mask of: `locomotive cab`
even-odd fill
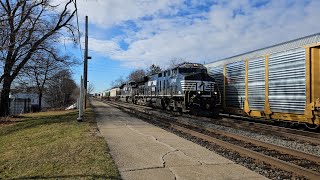
[[[215,79],[207,74],[207,69],[201,65],[197,65],[199,66],[184,68],[179,68],[178,71],[183,77],[181,81],[181,85],[184,95],[184,103],[186,107],[191,113],[195,114],[199,114],[207,116],[215,115],[219,114],[221,101],[220,98],[220,93],[217,84],[215,83]]]
[[[128,82],[123,84],[119,87],[120,89],[120,93],[119,100],[123,102],[130,102],[130,104],[133,100],[134,93],[133,90],[136,89],[137,85],[136,82],[132,81],[130,81]]]

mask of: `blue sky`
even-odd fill
[[[209,62],[290,40],[304,36],[320,32],[320,23],[317,23],[320,16],[320,0],[314,0],[197,0],[77,0],[80,26],[82,34],[84,30],[84,23],[85,15],[89,16],[89,55],[93,58],[89,62],[88,81],[94,84],[96,93],[111,87],[111,82],[121,76],[125,78],[132,71],[137,68],[146,68],[154,63],[165,69],[173,58],[181,58],[191,62]],[[65,48],[77,58],[82,59],[79,48],[73,48],[71,44],[66,44]],[[74,79],[78,81],[83,71],[83,66],[73,67]],[[81,37],[82,44],[85,37]],[[54,0],[62,2],[66,0]]]

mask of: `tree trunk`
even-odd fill
[[[39,105],[39,111],[43,110],[42,109],[42,98],[43,94],[42,91],[39,91],[38,97]]]
[[[0,109],[0,117],[4,117],[9,115],[9,103],[10,101],[9,96],[11,87],[12,79],[11,81],[10,77],[4,77],[3,82],[3,87],[1,92]]]

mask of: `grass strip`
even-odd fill
[[[23,115],[17,122],[10,124],[4,124],[0,125],[0,179],[120,179],[119,173],[111,157],[106,143],[104,139],[100,137],[97,128],[93,111],[90,107],[86,112],[84,122],[76,122],[77,111],[64,111],[46,112]]]

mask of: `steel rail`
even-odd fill
[[[226,142],[195,131],[188,129],[171,123],[171,127],[182,132],[186,133],[199,138],[203,139],[207,141],[218,145],[224,148],[232,150],[237,152],[243,155],[250,157],[254,159],[257,159],[283,170],[290,171],[288,172],[293,172],[294,174],[308,178],[308,179],[317,180],[320,178],[320,174],[316,172],[307,169],[287,162],[280,160],[276,158],[265,155],[245,148]]]
[[[283,127],[267,124],[262,124],[263,122],[267,122],[266,121],[251,119],[249,117],[245,117],[232,115],[228,116],[226,115],[220,114],[220,116],[224,117],[223,121],[229,121],[236,122],[240,124],[244,124],[252,126],[261,126],[259,127],[263,128],[267,127],[269,129],[271,129],[287,133],[289,133],[303,136],[310,137],[318,139],[320,138],[320,133],[318,133],[306,131],[294,129],[291,129]],[[244,120],[240,121],[238,119],[242,119]],[[237,120],[236,120],[233,118],[238,118]]]
[[[212,133],[217,133],[221,135],[225,136],[238,140],[248,142],[252,144],[254,144],[258,146],[264,147],[268,149],[272,149],[283,153],[288,154],[302,158],[315,162],[320,163],[320,157],[318,156],[307,153],[293,149],[288,148],[286,147],[280,146],[265,142],[261,141],[248,137],[241,135],[236,134],[229,132],[227,132],[220,130],[217,129],[200,126],[193,125],[188,123],[186,125],[205,130]],[[185,124],[185,122],[183,122],[179,121],[179,123]]]
[[[272,130],[272,133],[278,135],[283,136],[288,138],[297,140],[304,141],[318,145],[320,145],[320,135],[319,133],[315,133],[297,130],[290,129],[279,127],[275,127],[275,126],[257,123],[248,122],[244,123],[243,122],[239,123],[235,122],[237,120],[228,120],[224,121],[218,121],[222,124],[225,125],[230,126],[230,121],[233,122],[233,126],[240,128],[242,128],[244,127],[250,130],[270,133],[270,130]]]
[[[235,127],[243,129],[244,128],[253,131],[263,132],[268,134],[269,135],[271,131],[273,133],[271,134],[282,136],[289,139],[298,140],[310,143],[317,145],[320,145],[320,133],[317,133],[299,130],[291,129],[286,128],[272,125],[264,124],[258,122],[243,120],[236,120],[232,118],[224,118],[221,120],[216,120],[211,118],[205,117],[200,117],[192,115],[187,115],[183,114],[182,117],[193,119],[195,118],[198,120],[203,120],[208,122],[209,123],[214,124],[221,125],[233,128]],[[241,119],[246,119],[243,117],[238,117]],[[174,112],[170,112],[173,113],[174,115]],[[232,123],[232,125],[229,124]]]

